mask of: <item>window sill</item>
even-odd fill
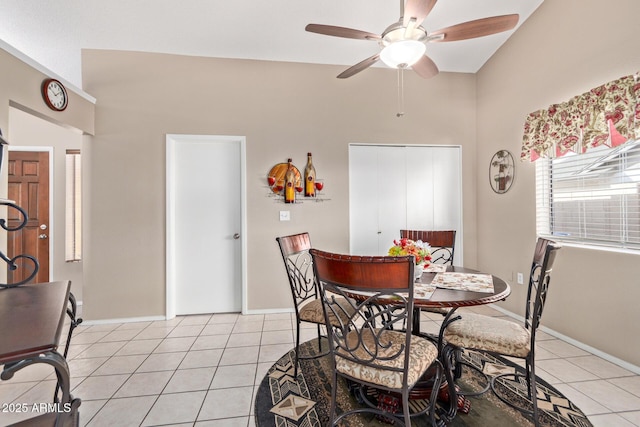
[[[621,253],[633,255],[640,255],[640,249],[621,248],[610,246],[574,242],[569,240],[565,240],[558,236],[554,236],[540,235],[540,237],[552,240],[561,244],[565,247],[571,247],[581,249],[600,251],[609,252]]]

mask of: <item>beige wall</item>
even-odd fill
[[[42,81],[47,77],[54,77],[43,69],[26,63],[13,53],[12,49],[7,50],[0,43],[0,67],[3,77],[0,81],[0,128],[12,147],[21,146],[45,146],[54,148],[54,216],[53,221],[57,238],[55,242],[53,272],[52,280],[73,280],[72,291],[78,300],[82,300],[82,273],[80,264],[68,265],[64,263],[64,241],[63,237],[64,223],[64,161],[63,157],[65,148],[78,148],[94,129],[94,104],[86,94],[80,94],[68,89],[69,101],[68,106],[64,112],[55,112],[49,109],[42,99],[40,88]],[[0,180],[0,197],[7,197],[7,168],[5,162]],[[0,247],[6,251],[6,232],[0,233]],[[6,265],[0,261],[0,275],[6,278]]]
[[[18,149],[30,147],[53,147],[52,171],[53,179],[52,183],[53,189],[50,204],[53,215],[49,222],[49,229],[47,233],[52,243],[50,261],[50,280],[72,280],[72,291],[78,302],[82,300],[82,262],[65,263],[65,169],[65,155],[67,149],[81,149],[83,137],[80,133],[41,119],[18,109],[10,107],[9,112],[9,121],[11,132],[11,149]]]
[[[248,253],[249,309],[256,310],[290,307],[290,299],[274,236],[310,230],[315,247],[346,252],[348,243],[347,144],[353,142],[443,144],[463,144],[465,262],[510,279],[514,272],[528,272],[535,236],[534,172],[531,164],[518,162],[517,177],[509,194],[493,194],[488,183],[488,162],[495,150],[508,149],[518,156],[524,119],[529,112],[560,102],[605,82],[640,70],[634,35],[640,3],[635,0],[611,0],[605,7],[597,0],[547,0],[477,76],[444,74],[426,81],[406,75],[406,117],[396,119],[396,75],[387,69],[372,69],[345,81],[333,78],[344,67],[214,59],[92,50],[83,52],[83,75],[85,90],[97,98],[96,140],[83,146],[86,162],[85,191],[85,318],[91,319],[164,315],[164,134],[171,133],[231,134],[247,136]],[[640,298],[638,255],[565,247],[557,260],[544,325],[633,364],[640,365],[640,342],[634,339],[640,319],[634,303]],[[62,113],[51,113],[40,99],[39,86],[45,75],[0,49],[0,64],[5,78],[0,81],[0,126],[11,142],[8,115],[10,103],[43,118],[93,134],[93,104],[72,93],[69,109]],[[264,176],[271,166],[291,155],[301,165],[308,150],[313,152],[318,173],[327,180],[328,203],[292,206],[292,221],[283,224],[277,220],[281,207],[265,197]],[[522,314],[525,287],[513,285],[513,293],[502,307]]]
[[[459,144],[463,146],[465,226],[465,261],[475,264],[475,75],[444,74],[427,81],[409,73],[405,78],[406,117],[397,119],[396,75],[392,70],[375,68],[347,80],[335,79],[342,67],[259,61],[217,59],[132,52],[89,50],[83,52],[83,88],[97,98],[96,134],[86,168],[92,184],[85,230],[90,241],[85,254],[84,316],[88,319],[118,318],[165,315],[165,133],[238,135],[247,137],[247,176],[248,310],[267,310],[291,308],[291,298],[275,237],[309,230],[314,246],[328,250],[348,252],[348,143]],[[291,205],[291,222],[279,222],[278,212],[285,206],[267,197],[266,175],[272,166],[291,157],[302,169],[308,151],[312,151],[318,176],[325,179],[328,202]],[[216,266],[214,259],[205,272],[215,284]]]
[[[534,164],[517,162],[517,175],[511,190],[503,195],[495,195],[488,185],[488,162],[497,149],[507,149],[519,157],[524,119],[528,113],[568,99],[604,83],[640,71],[640,57],[637,46],[637,18],[640,14],[640,2],[633,0],[614,0],[604,4],[597,0],[547,0],[478,74],[478,155],[477,159],[478,231],[478,263],[481,268],[510,279],[512,272],[528,272],[536,236],[535,219]],[[637,338],[640,318],[637,302],[640,298],[640,284],[638,280],[640,255],[566,247],[558,254],[543,324],[547,327],[635,365],[640,365],[640,342]],[[506,309],[523,315],[526,287],[514,285],[512,294],[503,305]]]
[[[47,107],[42,99],[41,90],[41,83],[47,77],[53,77],[27,64],[23,61],[5,50],[0,46],[0,63],[2,67],[2,79],[0,79],[0,126],[3,130],[3,134],[10,140],[10,130],[6,131],[8,123],[9,105],[12,105],[51,122],[77,129],[85,134],[93,134],[94,124],[94,112],[93,103],[82,96],[69,89],[68,93],[69,97],[68,107],[62,112],[55,112]]]

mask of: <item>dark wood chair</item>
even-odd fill
[[[411,326],[403,330],[403,325],[412,325],[413,308],[414,264],[412,256],[392,257],[369,257],[342,255],[311,249],[315,274],[325,311],[325,323],[327,327],[333,371],[330,416],[331,426],[335,425],[343,418],[354,413],[369,412],[391,419],[401,425],[411,426],[410,417],[427,414],[432,425],[437,425],[435,405],[438,393],[431,393],[430,404],[410,414],[409,393],[429,368],[434,371],[433,390],[439,390],[443,369],[438,357],[437,347],[429,340],[413,334]],[[336,415],[336,399],[339,376],[361,385],[355,389],[366,406]],[[402,402],[401,413],[393,413],[379,408],[367,398],[366,388],[373,388],[399,394]],[[351,304],[351,311],[346,311],[344,306],[338,303],[338,297],[346,299]],[[380,310],[371,310],[371,306],[377,306]]]
[[[423,230],[400,230],[400,234],[401,238],[407,238],[416,241],[420,240],[430,245],[431,249],[432,263],[453,265],[456,231],[454,230],[431,231]]]
[[[436,231],[422,230],[400,230],[401,238],[408,238],[415,241],[420,240],[430,245],[431,249],[432,263],[439,264],[453,265],[456,230],[440,230]],[[449,312],[449,308],[422,308],[423,311],[440,314],[444,316]]]
[[[562,247],[549,239],[538,238],[535,249],[530,272],[526,303],[524,324],[489,316],[466,312],[446,320],[441,333],[441,343],[453,350],[458,363],[461,349],[473,349],[525,360],[525,371],[524,376],[519,372],[497,375],[490,380],[489,385],[497,396],[506,403],[531,416],[536,426],[539,426],[536,392],[535,359],[535,348],[536,332],[539,326],[548,292],[552,269],[557,252]],[[501,395],[496,386],[500,378],[513,375],[518,382],[523,377],[526,382],[530,408],[518,407]]]
[[[281,252],[292,294],[296,317],[296,357],[294,374],[297,378],[298,368],[298,360],[307,357],[300,357],[299,353],[300,337],[300,327],[302,321],[317,324],[318,348],[318,354],[308,358],[313,358],[326,355],[328,351],[322,352],[322,333],[321,328],[325,323],[323,308],[315,282],[311,256],[308,252],[311,248],[310,236],[307,232],[276,238]],[[345,307],[350,306],[345,301]]]

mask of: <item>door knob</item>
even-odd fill
[[[240,234],[236,233],[233,235],[234,240],[235,239],[236,240],[240,238]]]
[[[47,237],[47,235],[45,234],[41,234],[37,237],[40,239],[46,239]]]

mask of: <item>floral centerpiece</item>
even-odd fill
[[[431,249],[429,245],[419,240],[415,241],[407,238],[402,238],[398,240],[394,240],[394,245],[389,249],[388,254],[391,256],[400,256],[413,255],[415,260],[416,267],[415,272],[417,278],[419,278],[422,274],[423,269],[430,264],[431,259],[430,250]]]

